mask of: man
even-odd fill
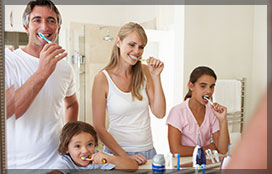
[[[27,46],[21,49],[20,48],[12,52],[7,49],[5,50],[6,82],[7,91],[6,89],[7,123],[7,133],[8,140],[7,144],[8,152],[8,168],[32,169],[39,168],[47,168],[53,164],[58,155],[57,149],[59,144],[59,137],[63,122],[64,115],[63,108],[65,103],[65,122],[76,121],[78,114],[78,102],[77,102],[73,71],[70,65],[62,59],[67,56],[64,49],[55,43],[60,30],[61,18],[59,11],[50,0],[33,0],[28,3],[23,15],[23,20],[24,26],[29,38]],[[48,43],[37,34],[41,33],[49,40],[53,43]],[[13,126],[16,130],[10,130]],[[15,122],[15,126],[11,124]]]

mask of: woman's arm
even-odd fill
[[[224,154],[227,153],[228,147],[228,145],[230,142],[228,129],[227,114],[227,108],[220,105],[216,103],[214,103],[213,107],[212,105],[212,110],[215,115],[218,118],[219,122],[220,130],[213,134],[213,137],[216,147],[220,153]]]
[[[112,136],[106,129],[105,125],[106,109],[106,100],[108,89],[108,85],[107,80],[103,72],[99,72],[95,77],[93,85],[92,94],[92,103],[93,119],[93,123],[94,127],[97,132],[100,139],[114,154],[121,156],[128,156],[128,155],[120,146]]]
[[[148,66],[145,66],[144,64],[144,70],[147,80],[147,94],[149,99],[149,103],[152,113],[158,118],[162,118],[165,116],[166,110],[166,103],[164,93],[162,87],[160,75],[164,67],[164,63],[159,60],[152,57],[150,57],[149,60]]]

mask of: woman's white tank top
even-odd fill
[[[109,75],[106,70],[102,70],[107,79],[109,88],[107,98],[107,109],[109,116],[110,123],[108,131],[114,138],[121,147],[127,152],[139,152],[149,150],[153,148],[153,143],[150,124],[149,107],[149,103],[148,98],[146,92],[146,83],[145,81],[144,88],[140,91],[143,98],[142,102],[136,98],[132,99],[132,95],[131,92],[124,92],[119,89],[114,83]]]

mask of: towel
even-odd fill
[[[217,80],[214,93],[213,96],[213,100],[223,106],[227,107],[227,112],[229,113],[240,112],[241,110],[241,95],[242,85],[241,81],[237,80]]]

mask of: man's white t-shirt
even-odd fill
[[[7,146],[8,160],[7,162],[8,168],[25,169],[33,169],[48,168],[58,157],[59,136],[64,122],[64,101],[65,97],[74,95],[76,91],[72,67],[65,60],[60,60],[57,64],[55,70],[48,79],[26,112],[19,118],[15,122],[15,126],[13,125],[14,121],[7,120],[7,130],[10,130],[9,127],[15,127],[15,131],[7,131]],[[39,58],[34,57],[26,53],[22,50],[18,49],[12,52],[7,49],[5,51],[5,81],[8,88],[15,84],[16,89],[22,87],[25,82],[35,73],[38,68],[39,62]],[[13,115],[10,119],[14,119]]]

